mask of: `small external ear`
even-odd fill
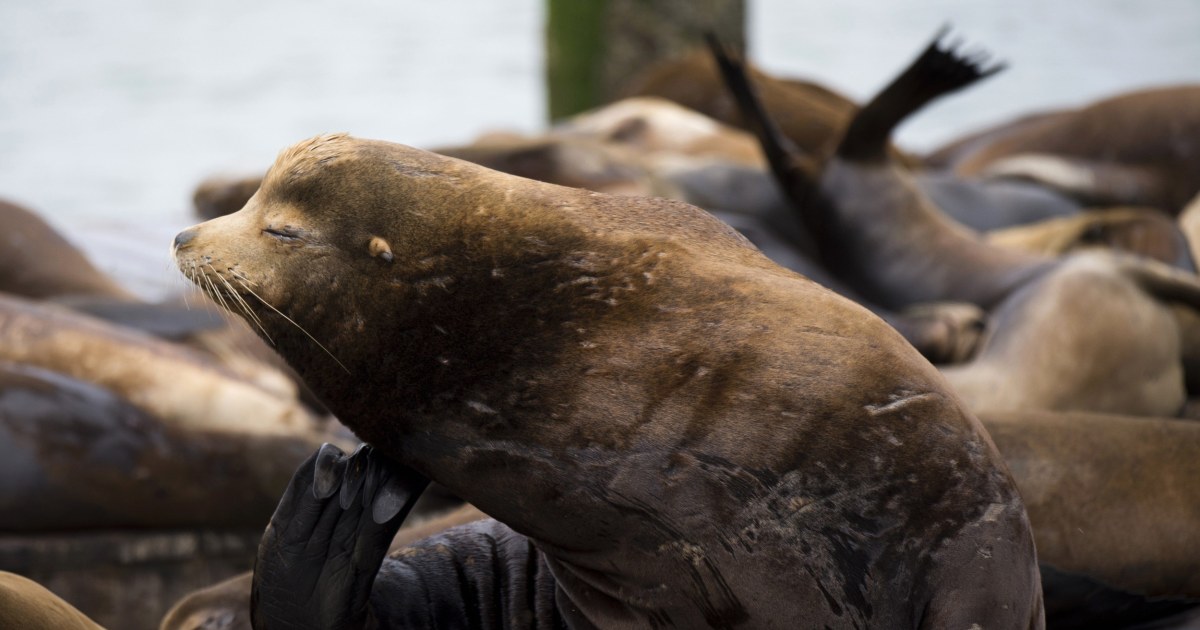
[[[368,246],[369,253],[373,257],[377,257],[388,263],[392,263],[394,258],[389,245],[383,238],[376,236],[370,239]]]

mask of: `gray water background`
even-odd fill
[[[0,195],[37,209],[107,270],[147,297],[158,297],[181,286],[165,252],[173,234],[190,223],[190,193],[197,182],[211,174],[261,172],[284,146],[318,133],[338,130],[425,147],[466,142],[485,131],[503,129],[533,133],[545,128],[542,33],[543,0],[445,0],[441,2],[362,0],[210,0],[186,3],[175,0],[0,0]],[[900,144],[921,151],[975,128],[1038,109],[1077,105],[1127,89],[1200,80],[1200,0],[958,0],[749,0],[749,56],[771,72],[817,79],[858,99],[867,98],[915,55],[940,25],[950,24],[973,46],[984,47],[1009,63],[1010,69],[978,87],[934,105],[900,131]]]

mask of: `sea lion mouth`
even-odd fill
[[[255,282],[240,269],[238,263],[215,264],[212,256],[183,253],[177,237],[176,244],[172,249],[172,256],[177,267],[185,278],[226,311],[231,314],[239,316],[262,331],[262,323],[251,302],[273,309],[254,289]]]

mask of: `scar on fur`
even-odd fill
[[[380,237],[376,236],[371,238],[368,245],[369,252],[372,257],[377,257],[388,263],[393,262],[394,257],[386,240]]]

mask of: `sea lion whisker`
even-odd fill
[[[245,289],[265,306],[270,309],[290,323],[303,333],[342,368],[348,374],[352,373],[342,362],[310,333],[291,318],[283,313],[255,292],[247,285],[243,283]]]
[[[271,345],[276,345],[272,337],[266,331],[260,319],[250,306],[243,296],[235,293],[243,309],[247,313],[255,327],[259,330]],[[245,290],[250,291],[243,280],[235,277],[238,282]]]
[[[261,321],[229,281],[220,274],[216,270],[211,264],[206,264],[223,284],[228,288],[227,294],[217,295],[224,309],[221,313],[222,317],[231,322],[235,322],[238,318],[237,312],[241,311],[245,313],[245,319],[260,330],[265,338],[274,346],[273,341],[262,326]],[[230,306],[230,302],[238,308],[236,310]],[[209,277],[210,283],[214,284]],[[207,278],[210,274],[205,274]]]
[[[232,312],[232,310],[225,298],[225,297],[207,272],[202,271],[201,274],[207,283],[209,288],[209,291],[212,296],[226,312]],[[211,265],[205,265],[211,268]]]
[[[261,322],[258,317],[249,306],[245,299],[229,281],[225,276],[218,272],[211,264],[205,265],[210,268],[221,282],[227,287],[229,299],[242,310],[253,323],[260,326]]]

